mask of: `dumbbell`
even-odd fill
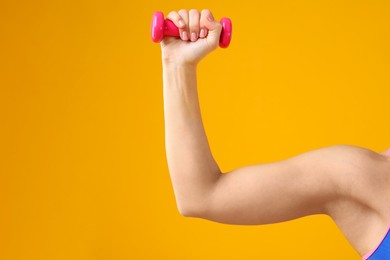
[[[162,12],[155,12],[152,17],[151,32],[152,41],[157,43],[161,42],[164,36],[169,36],[180,37],[179,30],[175,24],[171,20],[167,19],[165,20]],[[227,48],[230,43],[232,35],[232,24],[230,18],[222,18],[220,21],[222,28],[219,45],[222,48]]]

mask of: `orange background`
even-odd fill
[[[199,95],[204,123],[213,154],[224,172],[247,165],[281,160],[316,148],[338,144],[352,144],[380,151],[390,147],[389,129],[390,73],[390,1],[185,1],[44,1],[1,1],[0,6],[0,121],[0,259],[271,259],[360,259],[329,217],[311,216],[284,223],[261,226],[242,226],[226,225],[200,219],[182,217],[178,213],[165,157],[162,85],[160,46],[151,42],[150,31],[151,16],[157,9],[166,13],[183,8],[210,9],[217,19],[226,16],[233,20],[233,38],[229,49],[218,50],[202,61],[198,70]]]

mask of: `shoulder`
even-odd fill
[[[390,199],[390,157],[389,157],[366,148],[352,145],[336,145],[324,149],[323,153],[332,158],[331,162],[337,165],[338,171],[335,172],[332,177],[341,200],[348,200],[362,205],[373,210],[379,210],[378,206],[375,202],[378,198],[387,195]]]
[[[390,222],[390,157],[380,153],[361,147],[349,145],[338,145],[330,148],[334,155],[337,155],[340,169],[333,177],[337,187],[337,196],[327,207],[328,214],[333,220],[348,240],[361,255],[367,252],[378,240],[378,236],[382,235],[382,231],[387,227]]]
[[[342,160],[341,166],[343,170],[339,176],[340,182],[345,190],[344,195],[349,197],[375,210],[378,206],[373,201],[378,198],[378,196],[390,195],[390,157],[389,157],[366,148],[349,145],[343,145],[338,147]]]

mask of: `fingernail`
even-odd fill
[[[205,36],[204,33],[205,35],[205,30],[202,28],[200,31],[199,37],[203,38]]]
[[[196,33],[194,32],[192,32],[191,35],[191,41],[196,41],[197,39]]]
[[[183,27],[185,25],[183,21],[182,20],[178,20],[180,21],[178,22],[181,27]]]
[[[185,41],[189,40],[188,39],[188,33],[185,31],[183,31],[182,35],[182,39]]]
[[[211,23],[214,19],[213,16],[210,14],[211,15],[207,16],[207,18]]]

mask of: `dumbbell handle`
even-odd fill
[[[165,19],[164,24],[164,36],[168,36],[179,37],[180,35],[178,27],[170,20],[169,19]]]
[[[177,27],[172,21],[168,19],[164,19],[164,16],[162,12],[155,12],[152,19],[151,32],[152,40],[155,42],[161,42],[164,36],[180,37],[179,29]],[[219,21],[222,25],[222,30],[220,38],[219,46],[222,48],[227,48],[230,43],[232,35],[232,24],[230,18],[223,18]]]

